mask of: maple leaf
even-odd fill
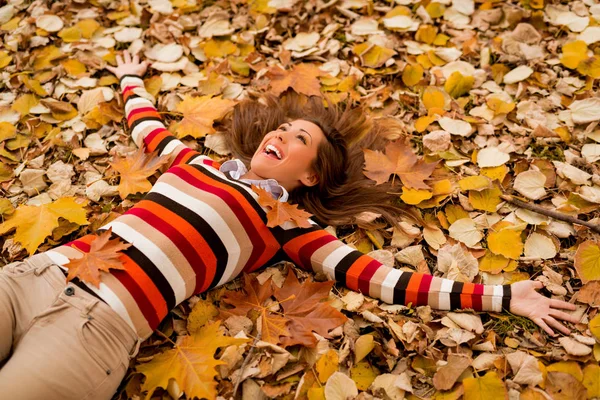
[[[320,87],[320,83],[317,77],[323,75],[322,71],[317,67],[311,64],[303,63],[294,66],[291,71],[284,70],[279,67],[271,67],[266,76],[270,77],[271,92],[278,96],[287,89],[291,88],[298,93],[310,96],[321,96]]]
[[[213,123],[221,118],[237,103],[233,100],[223,99],[219,96],[215,97],[207,96],[196,97],[186,96],[177,106],[176,111],[183,113],[183,118],[179,125],[177,132],[177,136],[181,138],[189,135],[195,138],[205,137],[205,135],[214,133]]]
[[[109,228],[90,242],[90,251],[83,253],[82,257],[74,259],[70,259],[69,263],[64,264],[68,269],[67,281],[70,281],[76,277],[82,281],[92,284],[98,288],[100,284],[100,271],[109,272],[110,269],[125,269],[120,259],[122,255],[121,251],[129,248],[132,244],[122,242],[118,237],[109,241],[113,228]]]
[[[407,142],[408,141],[397,141],[388,143],[385,149],[385,154],[379,151],[368,150],[368,149],[363,150],[365,158],[365,167],[363,173],[369,178],[381,184],[389,180],[390,175],[395,174],[399,176],[403,184],[408,187],[418,189],[429,189],[428,185],[424,183],[424,179],[429,178],[438,162],[428,163],[420,159],[415,155]]]
[[[271,194],[267,191],[252,184],[252,190],[259,195],[258,201],[261,206],[271,208],[267,213],[267,227],[274,227],[282,224],[288,221],[294,221],[299,227],[308,228],[312,226],[309,220],[309,218],[313,215],[305,211],[298,209],[298,205],[293,205],[287,202],[282,202],[273,198]]]
[[[142,391],[149,390],[145,399],[150,399],[157,387],[167,388],[170,379],[174,379],[190,400],[195,397],[213,399],[217,397],[217,383],[214,379],[217,375],[216,366],[226,364],[224,361],[213,359],[217,348],[243,344],[249,341],[249,339],[239,339],[223,336],[219,328],[220,322],[216,321],[199,329],[196,334],[188,336],[180,336],[172,349],[167,350],[157,355],[150,361],[137,366],[136,370],[147,377],[142,387]]]
[[[279,344],[281,336],[290,336],[290,332],[287,330],[286,325],[289,321],[288,319],[279,315],[270,312],[265,305],[266,300],[273,296],[273,291],[270,279],[262,285],[256,280],[247,275],[243,275],[245,283],[243,292],[228,291],[222,300],[226,303],[235,307],[231,309],[221,309],[220,313],[222,317],[226,318],[232,315],[245,316],[252,310],[258,311],[260,320],[261,339],[270,343]]]
[[[84,207],[87,203],[87,201],[77,203],[75,198],[69,197],[63,197],[52,203],[35,206],[19,206],[12,217],[0,225],[0,235],[5,233],[13,229],[16,229],[14,240],[20,243],[26,249],[29,254],[33,254],[39,246],[52,232],[55,228],[59,226],[59,218],[63,218],[73,223],[80,225],[87,225],[86,212]]]
[[[146,153],[141,146],[133,156],[121,157],[110,163],[111,167],[120,174],[120,182],[118,186],[118,190],[121,198],[124,199],[130,194],[141,192],[146,193],[153,187],[147,178],[152,175],[163,165],[168,162],[168,156],[157,157],[157,152]]]
[[[328,299],[330,291],[335,281],[317,282],[307,279],[301,285],[291,268],[281,289],[276,288],[274,295],[283,307],[285,317],[291,321],[288,326],[291,336],[282,338],[281,343],[284,347],[299,344],[309,347],[315,347],[318,341],[312,333],[313,331],[326,338],[330,338],[328,332],[346,322],[347,317],[329,304],[329,302],[323,301]]]

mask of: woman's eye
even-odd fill
[[[297,139],[298,138],[305,144],[307,143],[306,138],[302,135],[297,135]]]

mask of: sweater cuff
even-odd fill
[[[511,290],[511,285],[509,284],[507,285],[502,285],[503,292],[502,301],[502,308],[507,311],[510,311]]]
[[[127,75],[123,75],[120,80],[120,85],[122,92],[128,86],[145,87],[142,78],[136,75],[129,74]]]

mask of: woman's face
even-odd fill
[[[289,191],[303,185],[310,186],[317,184],[319,180],[311,166],[317,155],[318,148],[322,141],[326,139],[321,129],[314,123],[303,120],[295,120],[288,123],[284,123],[276,130],[266,134],[251,161],[251,172],[264,180],[270,178],[277,180],[279,184]]]

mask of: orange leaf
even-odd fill
[[[266,75],[270,78],[271,90],[275,95],[279,95],[287,89],[291,88],[298,93],[310,96],[321,96],[320,87],[320,83],[317,77],[323,75],[322,70],[311,64],[299,64],[294,66],[290,72],[277,67],[272,67]]]
[[[221,98],[220,96],[214,97],[206,96],[196,97],[186,96],[177,106],[176,111],[183,113],[183,120],[181,121],[177,131],[177,136],[181,138],[189,135],[195,138],[205,137],[205,135],[214,133],[213,123],[221,118],[235,105],[235,101]]]
[[[70,262],[64,265],[69,269],[67,281],[70,281],[76,277],[85,282],[90,283],[99,288],[100,280],[100,271],[109,272],[109,269],[125,269],[120,259],[121,255],[120,251],[130,248],[131,244],[122,242],[117,238],[110,240],[112,229],[110,228],[94,238],[90,244],[90,251],[86,253],[81,257],[76,259],[70,259]]]
[[[139,148],[137,152],[132,156],[118,158],[115,162],[110,163],[111,167],[119,173],[121,179],[118,188],[119,193],[121,198],[124,199],[130,194],[141,192],[143,193],[148,192],[153,185],[146,179],[152,175],[163,165],[168,161],[168,156],[157,157],[156,152],[150,153],[145,153],[143,148]]]
[[[309,221],[309,218],[313,215],[305,211],[298,209],[298,205],[293,205],[287,202],[282,202],[273,198],[271,194],[267,191],[252,184],[252,190],[259,195],[258,201],[261,206],[271,208],[267,213],[267,227],[274,227],[282,224],[288,221],[294,221],[299,227],[306,228],[313,226]]]
[[[412,150],[406,141],[397,141],[389,143],[386,147],[385,153],[366,149],[364,150],[365,162],[364,175],[380,184],[389,181],[390,175],[395,174],[399,176],[405,186],[417,189],[429,189],[428,185],[424,183],[424,179],[429,178],[438,162],[427,163],[417,157]]]

